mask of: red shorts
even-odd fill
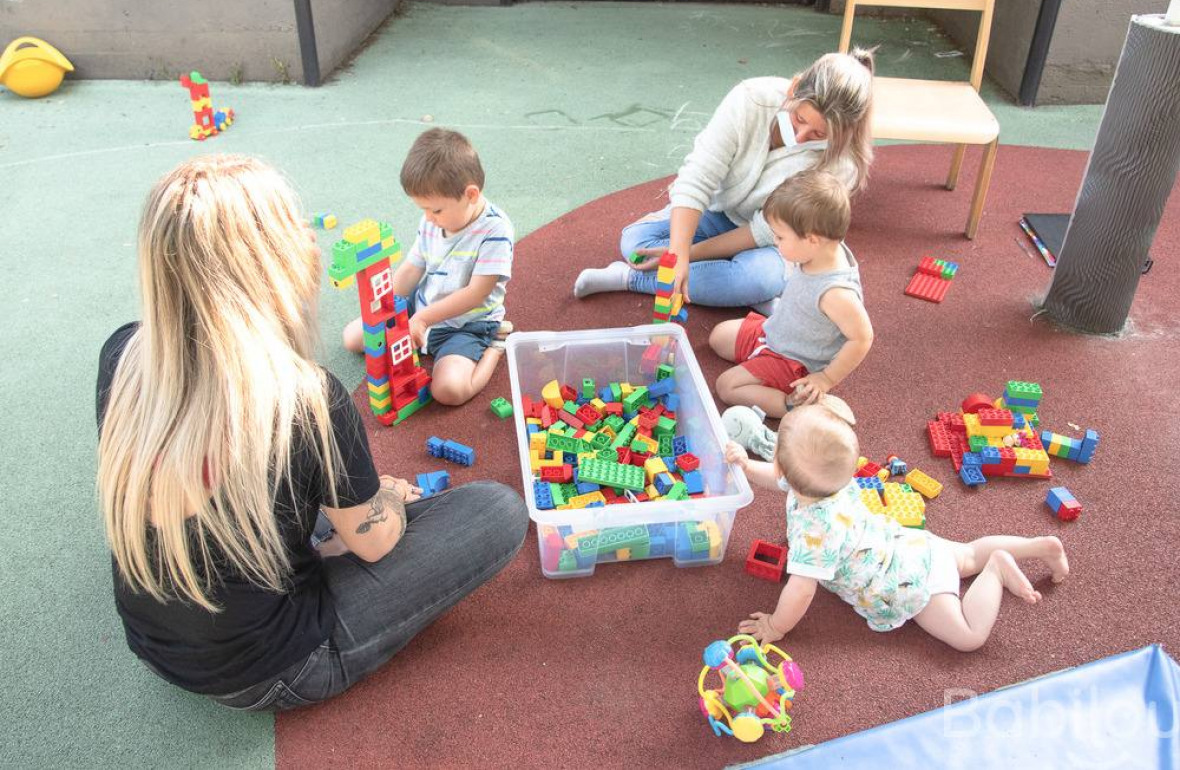
[[[742,323],[737,334],[735,345],[735,356],[740,365],[761,381],[763,385],[777,389],[786,393],[792,393],[794,389],[791,383],[810,374],[808,370],[802,363],[778,354],[766,347],[763,327],[766,317],[751,311]]]

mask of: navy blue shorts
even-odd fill
[[[500,326],[500,321],[473,321],[460,328],[445,326],[435,327],[429,332],[427,344],[428,352],[436,362],[447,355],[459,355],[476,362],[480,360],[485,350],[495,339]]]

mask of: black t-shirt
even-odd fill
[[[114,567],[115,598],[129,647],[170,682],[190,691],[209,694],[229,694],[264,681],[306,657],[330,635],[334,627],[333,603],[324,581],[320,560],[309,544],[321,501],[331,500],[318,450],[305,440],[293,439],[290,487],[285,480],[279,483],[275,513],[292,568],[283,594],[264,589],[224,566],[209,598],[222,610],[216,614],[176,598],[161,603],[145,593],[133,590]],[[338,507],[357,506],[375,496],[380,484],[359,415],[342,383],[326,372],[332,429],[344,464],[337,472]],[[134,323],[119,328],[102,347],[98,380],[97,411],[100,432],[114,373],[126,344],[139,327]],[[224,564],[224,556],[214,550],[214,564]]]

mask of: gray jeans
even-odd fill
[[[408,530],[392,552],[377,562],[369,563],[349,554],[324,560],[325,578],[335,606],[336,626],[331,636],[308,656],[274,677],[236,693],[211,698],[230,708],[254,711],[279,711],[320,702],[339,694],[387,662],[417,634],[462,599],[505,567],[519,551],[528,527],[527,509],[520,495],[505,485],[484,481],[461,486],[407,506]]]

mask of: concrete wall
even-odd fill
[[[0,0],[0,46],[21,35],[37,36],[56,46],[76,66],[76,78],[173,79],[194,68],[211,80],[303,82],[303,75],[293,0],[202,0],[198,2],[174,0],[121,0],[117,3],[97,0]],[[401,0],[313,0],[312,5],[321,75],[324,79],[337,67],[348,59],[367,37],[395,10]]]
[[[1166,7],[1164,0],[1066,0],[1061,6],[1037,97],[1037,104],[1071,104],[1104,103],[1132,15],[1162,12]],[[1015,98],[1018,94],[1041,0],[997,0],[988,55],[987,74]],[[931,16],[958,42],[973,49],[978,23],[978,13],[931,11]]]

